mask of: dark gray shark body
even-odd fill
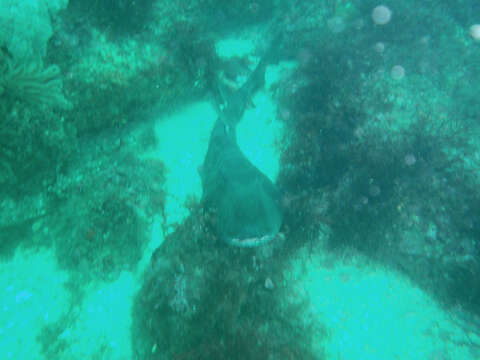
[[[251,247],[258,246],[267,242],[276,236],[282,223],[282,213],[280,203],[280,195],[273,182],[251,163],[244,155],[237,144],[235,129],[254,93],[264,82],[264,75],[268,59],[267,55],[256,68],[242,87],[230,96],[224,109],[215,123],[210,137],[208,150],[202,169],[203,203],[205,208],[215,213],[215,229],[218,237],[228,244],[245,247]]]

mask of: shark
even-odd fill
[[[248,160],[239,147],[236,138],[236,126],[240,121],[247,106],[251,103],[253,94],[264,84],[266,67],[271,59],[271,53],[267,53],[252,72],[245,83],[226,98],[225,105],[214,124],[209,140],[207,152],[202,166],[201,175],[203,193],[202,202],[204,208],[215,215],[213,224],[217,237],[227,244],[240,247],[256,247],[267,243],[276,238],[282,225],[283,217],[281,206],[281,194],[273,182],[252,163]]]

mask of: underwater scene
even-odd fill
[[[345,0],[0,0],[0,360],[480,360],[480,1]]]

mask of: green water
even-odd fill
[[[0,0],[0,349],[0,359],[119,360],[207,359],[458,360],[480,358],[480,193],[479,188],[480,62],[480,5],[475,1],[386,2],[329,0],[197,1]],[[252,96],[236,129],[236,140],[243,155],[271,181],[280,192],[283,223],[279,234],[262,246],[238,247],[223,242],[216,233],[217,209],[207,209],[202,199],[202,172],[213,124],[268,50],[274,49],[265,73],[265,83]]]

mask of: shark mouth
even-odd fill
[[[239,247],[250,248],[257,247],[265,244],[269,242],[275,238],[277,234],[269,234],[259,237],[252,237],[240,239],[241,238],[235,238],[227,239],[226,242],[231,245]]]

